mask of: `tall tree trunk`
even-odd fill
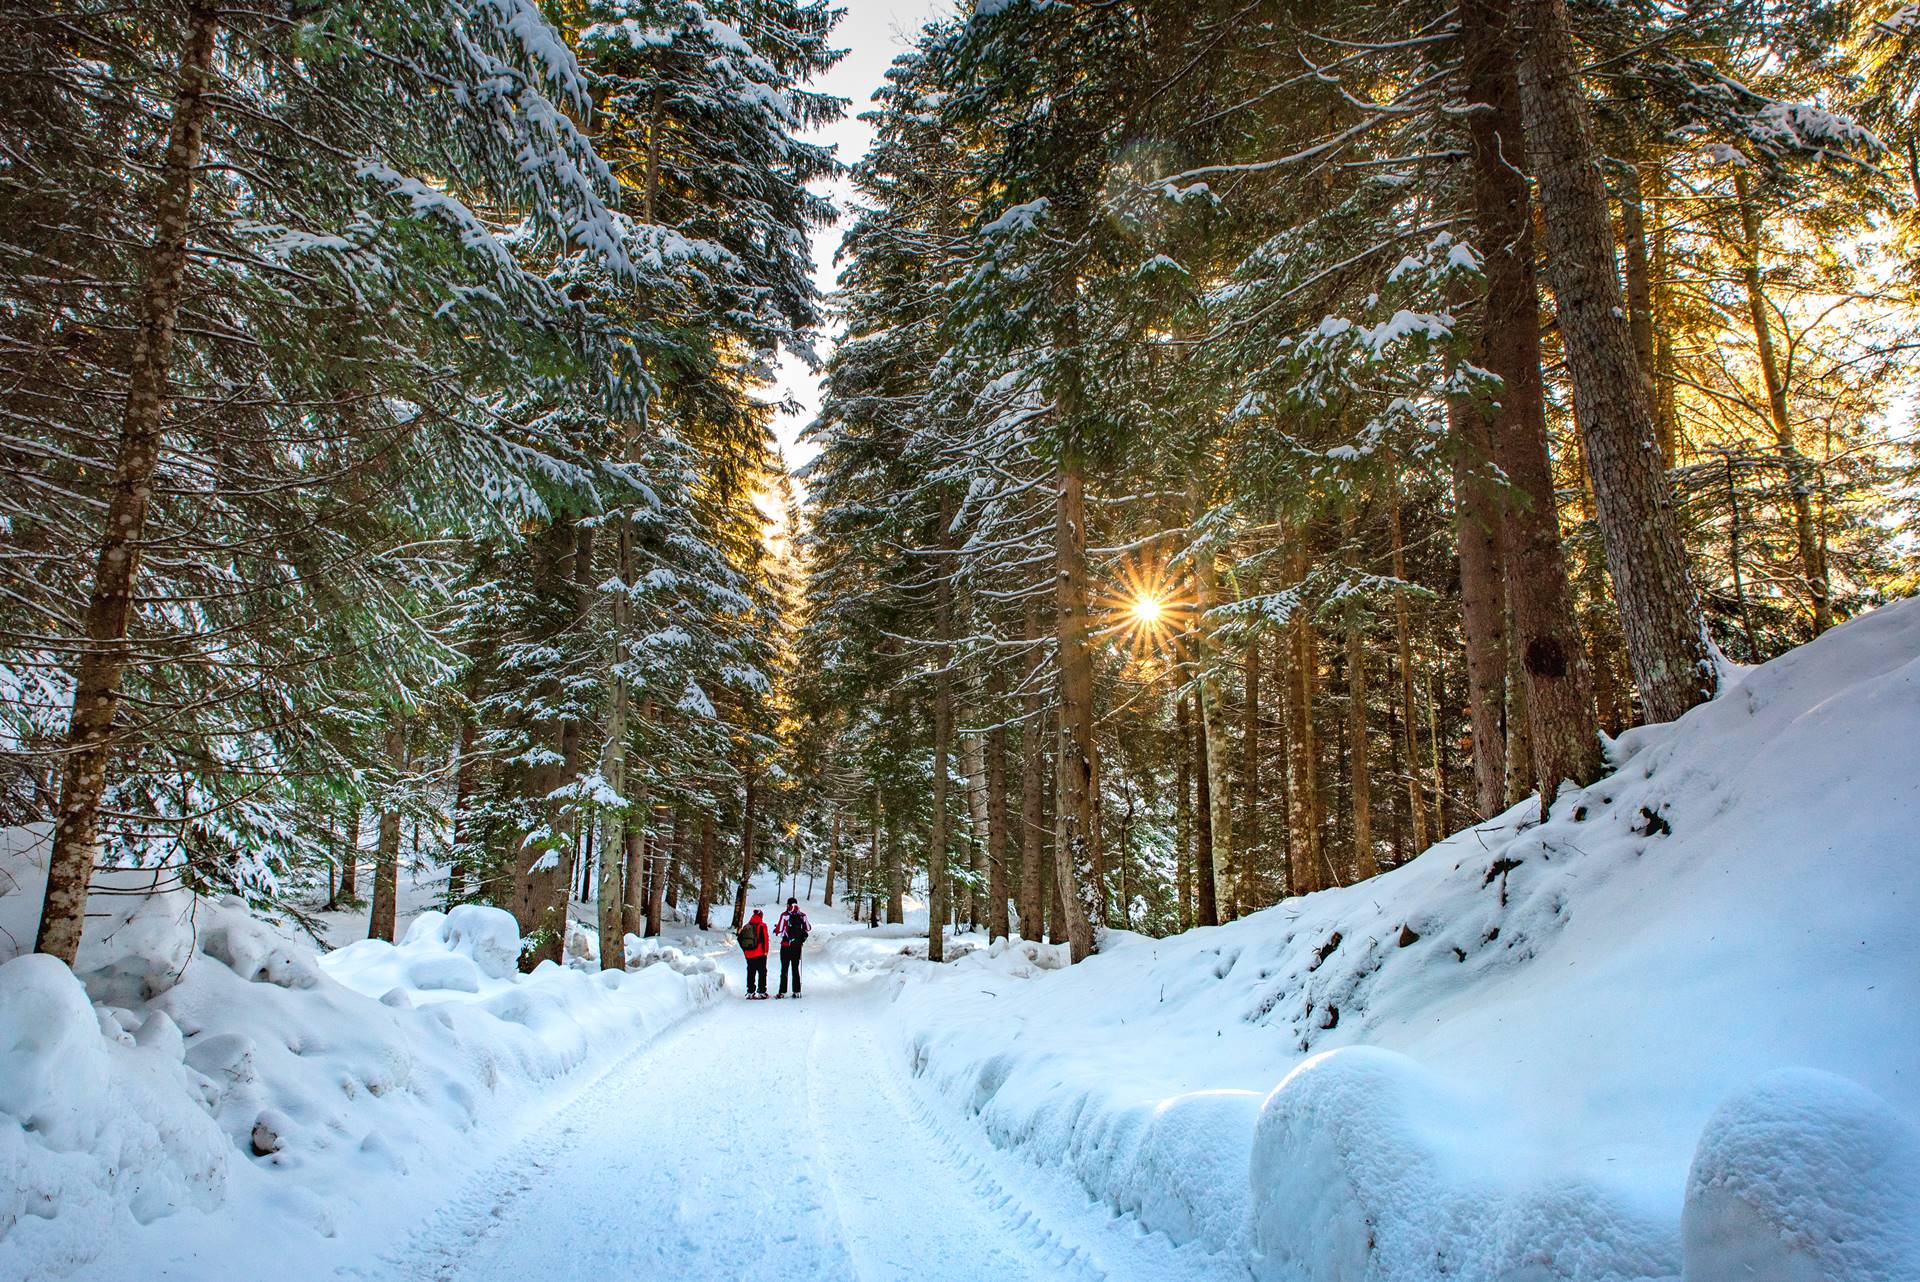
[[[153,241],[147,254],[137,307],[129,383],[107,513],[86,612],[86,646],[73,673],[74,695],[61,772],[60,798],[35,949],[72,964],[80,946],[91,873],[100,848],[100,808],[106,788],[137,579],[158,457],[169,411],[171,357],[187,264],[195,172],[201,160],[218,15],[213,9],[191,7],[167,145],[159,167]]]
[[[343,831],[342,866],[339,894],[341,901],[351,906],[357,898],[357,876],[360,835],[362,824],[362,807],[356,801],[348,810]]]
[[[1094,952],[1100,901],[1097,812],[1098,762],[1093,704],[1092,663],[1088,640],[1084,484],[1080,458],[1071,451],[1059,471],[1056,510],[1057,661],[1059,666],[1060,728],[1056,758],[1055,868],[1072,962],[1082,961]]]
[[[1219,884],[1214,872],[1216,864],[1213,854],[1211,790],[1211,770],[1203,714],[1192,717],[1192,740],[1186,747],[1193,759],[1195,838],[1194,862],[1196,923],[1201,926],[1221,925],[1218,900]],[[1202,703],[1196,691],[1193,701],[1196,710],[1200,709]]]
[[[741,875],[736,895],[731,929],[736,933],[746,924],[750,881],[754,866],[754,856],[756,809],[756,777],[750,765],[743,773],[745,777],[741,840]]]
[[[1360,611],[1355,607],[1349,611],[1345,637],[1348,692],[1349,780],[1351,796],[1351,818],[1355,874],[1362,881],[1379,873],[1378,858],[1373,846],[1371,800],[1371,779],[1367,724],[1367,691],[1364,630]]]
[[[890,824],[879,824],[876,834],[877,843],[883,836],[887,894],[886,923],[895,925],[904,923],[904,903],[905,881],[898,840]],[[883,814],[881,786],[875,782],[875,810],[877,818]]]
[[[368,938],[395,942],[397,930],[397,883],[402,821],[399,806],[399,791],[407,766],[405,728],[398,715],[390,713],[384,739],[387,763],[391,773],[380,814],[378,843],[369,925]]]
[[[1507,735],[1505,802],[1510,808],[1524,799],[1537,788],[1532,737],[1532,717],[1528,702],[1528,680],[1521,660],[1520,647],[1510,644],[1508,648],[1505,721]],[[1510,637],[1517,631],[1512,606],[1514,580],[1508,576],[1508,623]]]
[[[716,857],[717,836],[712,814],[702,813],[701,820],[699,886],[697,896],[695,925],[702,930],[711,929],[710,921],[713,898],[713,881],[716,871]]]
[[[612,791],[628,801],[626,780],[629,688],[620,671],[630,630],[630,593],[636,580],[632,525],[623,515],[617,518],[617,574],[623,589],[613,599],[613,627],[608,658],[611,692],[605,739],[603,772]],[[617,965],[624,969],[624,936],[627,930],[626,911],[630,897],[625,851],[611,849],[603,839],[596,899],[601,968]]]
[[[1607,198],[1576,69],[1564,0],[1523,0],[1514,8],[1521,27],[1520,94],[1530,157],[1538,180],[1548,240],[1546,257],[1579,423],[1594,481],[1600,524],[1632,668],[1652,720],[1668,721],[1715,694],[1718,679],[1654,437],[1650,398],[1634,359],[1615,267]],[[1536,753],[1546,745],[1536,729]]]
[[[1511,611],[1510,647],[1524,675],[1524,693],[1533,772],[1545,810],[1565,779],[1583,785],[1597,777],[1602,767],[1589,673],[1577,623],[1558,521],[1541,378],[1538,295],[1526,168],[1529,143],[1521,118],[1508,6],[1492,0],[1463,0],[1460,9],[1469,96],[1488,107],[1469,116],[1476,221],[1483,244],[1487,289],[1479,362],[1503,382],[1488,424],[1494,459],[1517,494],[1506,510],[1502,541]]]
[[[1760,218],[1746,174],[1735,172],[1736,193],[1743,240],[1743,277],[1775,443],[1787,470],[1802,579],[1811,605],[1814,635],[1819,635],[1832,626],[1829,578],[1824,549],[1816,533],[1812,504],[1812,469],[1798,447],[1790,410],[1788,385],[1775,348],[1762,274]]]
[[[830,827],[828,853],[825,876],[824,906],[831,908],[834,902],[834,894],[833,885],[842,832],[842,815],[836,806]]]
[[[447,905],[449,909],[467,898],[469,880],[477,880],[478,870],[470,865],[471,854],[479,849],[472,823],[473,800],[477,787],[477,728],[470,716],[464,715],[460,718],[454,777],[454,792],[451,820],[451,839],[452,855],[450,860]]]
[[[1009,818],[1007,768],[1006,694],[1004,670],[996,663],[988,673],[987,698],[993,728],[989,731],[985,748],[986,755],[988,900],[987,928],[990,940],[1010,937],[1009,902],[1008,833]]]
[[[648,872],[648,895],[645,924],[647,937],[657,937],[661,932],[664,913],[665,890],[669,871],[671,813],[669,806],[662,804],[655,807],[653,828],[649,843],[650,865]]]
[[[1192,799],[1193,777],[1192,729],[1188,697],[1183,695],[1176,700],[1176,897],[1179,928],[1185,930],[1196,924],[1192,845],[1195,835]]]
[[[1730,512],[1729,531],[1729,562],[1737,609],[1748,646],[1749,661],[1759,662],[1760,648],[1752,618],[1744,582],[1743,555],[1743,522],[1735,476],[1733,454],[1729,451],[1723,455],[1725,485]]]
[[[684,804],[675,804],[673,811],[672,836],[663,897],[667,911],[677,911],[681,897],[681,888],[684,882],[690,832],[687,811]]]
[[[1396,587],[1394,593],[1394,619],[1400,686],[1406,791],[1414,850],[1419,853],[1427,848],[1429,839],[1422,789],[1410,613],[1404,588]],[[1389,517],[1393,574],[1396,580],[1405,583],[1404,531],[1401,516],[1399,487],[1396,481],[1391,498]]]
[[[944,961],[944,934],[949,911],[949,823],[950,751],[953,721],[949,639],[952,625],[950,585],[944,575],[935,583],[935,627],[932,747],[932,808],[928,847],[929,909],[928,959],[932,962]]]
[[[1230,777],[1225,710],[1217,676],[1214,671],[1217,654],[1212,639],[1213,624],[1205,617],[1218,596],[1218,570],[1210,547],[1198,553],[1195,562],[1195,631],[1198,653],[1197,687],[1200,727],[1204,742],[1210,857],[1197,868],[1201,881],[1202,925],[1218,925],[1231,917],[1233,843]]]
[[[1505,572],[1497,501],[1475,475],[1466,451],[1456,451],[1454,466],[1457,547],[1460,575],[1476,802],[1480,818],[1489,818],[1505,809],[1507,731],[1505,717],[1508,647]],[[1449,405],[1449,419],[1453,432],[1465,442],[1474,460],[1490,456],[1491,440],[1482,418],[1470,406]]]
[[[1273,723],[1273,746],[1276,786],[1271,793],[1279,811],[1280,833],[1273,847],[1278,863],[1275,872],[1281,898],[1290,893],[1294,820],[1290,783],[1292,723],[1289,711],[1292,668],[1289,660],[1290,638],[1284,628],[1276,631],[1267,666],[1271,685],[1275,689],[1279,703],[1278,714]]]
[[[630,807],[621,824],[622,897],[619,917],[623,950],[625,935],[643,937],[645,930],[645,900],[646,832],[644,818],[646,811],[643,803]]]
[[[1252,910],[1256,902],[1255,879],[1257,872],[1256,861],[1262,849],[1262,809],[1265,801],[1260,792],[1261,738],[1260,712],[1261,692],[1261,666],[1258,637],[1248,640],[1243,660],[1244,690],[1241,786],[1243,793],[1243,814],[1237,846],[1239,852],[1234,883],[1234,915],[1238,916]]]
[[[1046,886],[1048,879],[1042,860],[1045,820],[1043,799],[1046,787],[1045,732],[1045,700],[1039,673],[1045,654],[1036,647],[1034,666],[1027,676],[1023,712],[1022,741],[1021,856],[1022,860],[1019,908],[1022,938],[1036,941],[1042,938],[1046,911]],[[1027,608],[1026,634],[1031,643],[1039,641],[1038,606],[1031,598]]]
[[[1673,339],[1666,326],[1660,324],[1660,318],[1672,314],[1668,220],[1656,205],[1652,212],[1649,271],[1650,275],[1650,316],[1654,327],[1652,376],[1654,389],[1653,409],[1656,434],[1663,472],[1677,467],[1680,440],[1674,371]],[[1641,167],[1653,176],[1651,191],[1642,194],[1658,199],[1667,187],[1664,173],[1657,163],[1648,162]]]
[[[969,858],[972,881],[971,893],[968,897],[970,924],[976,929],[984,926],[988,911],[989,885],[991,878],[988,868],[987,848],[990,843],[988,824],[989,797],[986,777],[985,744],[982,735],[966,735],[962,741],[964,768],[968,782],[968,802],[970,826]]]
[[[1621,170],[1619,194],[1629,332],[1636,365],[1644,379],[1649,405],[1653,404],[1655,369],[1653,295],[1642,177],[1637,164],[1627,164]],[[1662,433],[1656,416],[1656,444]],[[1664,461],[1667,451],[1662,448],[1661,456]]]
[[[1295,813],[1300,817],[1301,835],[1297,893],[1308,893],[1331,885],[1324,854],[1324,799],[1321,791],[1314,709],[1318,662],[1317,646],[1312,625],[1306,609],[1296,609],[1289,621],[1294,643],[1293,665],[1297,688],[1295,709],[1297,718],[1290,751],[1297,779],[1297,802]],[[1295,581],[1304,581],[1306,568],[1304,544],[1295,554]]]

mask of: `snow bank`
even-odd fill
[[[527,977],[518,973],[519,936],[509,913],[475,905],[421,915],[399,945],[367,940],[322,956],[252,916],[240,902],[162,893],[103,897],[74,970],[39,955],[16,956],[0,965],[0,1277],[167,1276],[166,1260],[184,1261],[241,1225],[237,1260],[269,1268],[291,1249],[310,1259],[340,1226],[433,1197],[498,1130],[564,1080],[630,1052],[717,994],[721,981],[703,957],[624,974],[544,965]],[[0,927],[17,942],[39,899],[44,842],[17,830],[0,853]]]
[[[1913,891],[1920,854],[1920,602],[1904,601],[1854,621],[1763,667],[1736,671],[1719,699],[1670,725],[1637,729],[1610,746],[1612,776],[1561,795],[1543,824],[1532,802],[1440,843],[1407,866],[1365,884],[1292,900],[1227,926],[1158,941],[1112,933],[1089,963],[1057,973],[1033,964],[1043,945],[998,946],[942,968],[897,959],[900,1020],[913,1069],[1002,1146],[1069,1169],[1092,1194],[1228,1268],[1269,1278],[1520,1279],[1920,1278],[1911,1237],[1920,1217],[1913,1125],[1920,1112],[1920,923]]]

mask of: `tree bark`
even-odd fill
[[[1414,851],[1420,852],[1428,848],[1429,838],[1422,789],[1410,613],[1404,588],[1396,587],[1394,594],[1394,621],[1400,684],[1405,782]],[[1401,516],[1399,487],[1396,480],[1389,509],[1392,572],[1396,580],[1405,583],[1404,533]]]
[[[1194,808],[1192,802],[1193,778],[1193,736],[1188,697],[1183,695],[1176,700],[1175,724],[1176,728],[1176,896],[1179,928],[1184,931],[1197,923],[1194,900],[1194,866],[1193,844],[1195,839]]]
[[[1258,637],[1248,640],[1243,661],[1244,690],[1241,786],[1243,793],[1243,813],[1237,845],[1238,855],[1234,885],[1233,915],[1238,916],[1252,910],[1255,900],[1256,859],[1263,848],[1261,819],[1264,800],[1260,792],[1261,727],[1260,723],[1261,667]]]
[[[623,589],[613,598],[613,628],[608,659],[611,690],[604,754],[604,774],[611,789],[631,805],[632,799],[626,797],[626,779],[629,689],[620,671],[630,627],[630,592],[636,580],[636,572],[631,521],[617,517],[617,574]],[[600,857],[596,901],[601,968],[606,969],[618,958],[618,965],[624,970],[624,938],[630,895],[626,852],[604,847]]]
[[[1345,637],[1348,697],[1349,775],[1351,820],[1355,874],[1362,881],[1379,873],[1378,858],[1373,846],[1371,800],[1371,779],[1367,724],[1367,691],[1364,631],[1360,609],[1349,609]]]
[[[987,849],[990,842],[988,815],[989,803],[985,759],[985,745],[982,735],[966,735],[962,741],[962,753],[968,785],[968,803],[970,827],[969,860],[973,884],[968,899],[970,924],[976,929],[983,927],[987,917],[991,875],[988,869]]]
[[[73,674],[74,695],[62,766],[59,808],[49,857],[47,882],[35,948],[72,965],[80,946],[91,874],[100,848],[100,812],[111,762],[113,726],[119,704],[137,579],[160,448],[169,411],[171,356],[186,273],[195,173],[201,159],[218,15],[211,9],[191,8],[167,144],[160,163],[153,241],[146,258],[115,467],[86,616],[87,643]]]
[[[1817,536],[1811,500],[1812,481],[1810,464],[1798,447],[1790,410],[1788,385],[1775,349],[1762,276],[1760,219],[1746,174],[1735,172],[1736,194],[1742,233],[1743,277],[1775,442],[1787,471],[1802,578],[1811,606],[1814,634],[1818,636],[1833,625],[1829,578],[1824,550]]]
[[[1718,679],[1654,437],[1650,396],[1636,366],[1616,274],[1606,193],[1575,67],[1565,0],[1523,0],[1514,7],[1521,26],[1519,88],[1530,157],[1538,180],[1548,239],[1546,259],[1579,423],[1593,476],[1599,520],[1629,656],[1644,703],[1653,721],[1671,720],[1716,693]],[[1536,729],[1536,754],[1542,756],[1546,743]]]
[[[380,814],[378,844],[369,925],[368,938],[395,942],[397,929],[397,877],[401,835],[401,816],[399,808],[399,791],[407,763],[404,726],[397,715],[389,713],[389,723],[385,733],[385,748],[388,767],[391,773]]]
[[[670,837],[672,821],[669,806],[662,804],[655,807],[654,820],[649,844],[650,864],[648,871],[648,895],[645,926],[647,938],[657,937],[661,932],[664,915],[665,894],[672,846]]]
[[[988,674],[987,694],[989,714],[994,720],[985,745],[986,756],[988,901],[987,927],[990,941],[1011,936],[1008,908],[1010,882],[1008,864],[1007,732],[1005,726],[1005,679],[1003,669],[996,663]]]
[[[741,839],[741,876],[736,896],[731,930],[737,933],[746,924],[750,881],[754,866],[754,853],[756,810],[756,778],[750,766],[745,772],[744,797]]]
[[[1226,721],[1218,680],[1213,671],[1216,650],[1211,641],[1211,626],[1204,617],[1214,604],[1218,589],[1218,574],[1211,550],[1205,550],[1195,559],[1196,636],[1199,653],[1197,687],[1200,726],[1204,749],[1205,804],[1208,812],[1209,856],[1200,866],[1202,925],[1218,925],[1231,918],[1233,833]]]
[[[1577,623],[1558,521],[1541,378],[1538,295],[1527,180],[1528,141],[1521,117],[1508,6],[1492,0],[1464,0],[1460,8],[1469,96],[1486,107],[1470,116],[1475,215],[1483,245],[1487,292],[1479,362],[1503,383],[1487,423],[1494,458],[1515,493],[1505,509],[1503,539],[1512,626],[1509,644],[1522,671],[1534,783],[1546,809],[1564,780],[1584,785],[1599,776],[1601,761],[1589,671]]]
[[[950,755],[953,720],[950,660],[951,598],[949,581],[943,575],[935,583],[935,627],[932,747],[932,807],[928,849],[929,909],[928,959],[932,962],[944,962],[944,937],[949,908],[950,887],[948,879]]]
[[[360,804],[355,803],[350,808],[346,817],[343,834],[342,867],[339,894],[341,901],[350,906],[357,899],[357,875],[360,833],[362,825],[362,810]]]
[[[1215,926],[1221,924],[1218,899],[1219,885],[1213,873],[1216,863],[1213,855],[1211,766],[1207,748],[1202,701],[1196,691],[1193,697],[1192,739],[1189,748],[1193,760],[1195,836],[1195,855],[1194,862],[1196,923],[1201,926]]]
[[[833,884],[842,831],[842,816],[836,807],[830,827],[828,852],[825,876],[824,907],[833,907],[834,897]]]
[[[1019,905],[1022,938],[1036,941],[1042,938],[1046,909],[1046,878],[1042,857],[1045,822],[1043,797],[1046,783],[1046,765],[1044,748],[1045,702],[1040,672],[1047,656],[1040,647],[1039,607],[1036,599],[1028,598],[1025,634],[1034,651],[1033,668],[1027,675],[1023,712],[1022,743],[1022,766],[1021,885]]]
[[[1298,877],[1295,893],[1308,893],[1330,886],[1323,848],[1325,811],[1319,776],[1317,736],[1313,713],[1318,661],[1316,640],[1307,609],[1296,609],[1289,621],[1294,643],[1293,664],[1297,687],[1295,710],[1297,718],[1291,742],[1291,756],[1295,770],[1298,800],[1294,813],[1301,816],[1300,868],[1294,870]],[[1295,552],[1295,581],[1305,581],[1306,553],[1304,546]]]
[[[1087,633],[1087,572],[1085,556],[1084,480],[1079,459],[1071,452],[1059,470],[1056,509],[1056,618],[1061,716],[1056,761],[1056,797],[1054,862],[1071,961],[1078,962],[1093,954],[1099,911],[1097,806],[1098,760],[1093,707],[1092,666]]]
[[[1490,818],[1505,809],[1507,728],[1505,711],[1508,650],[1505,566],[1501,545],[1498,503],[1474,474],[1471,461],[1491,455],[1491,439],[1480,416],[1471,406],[1449,405],[1450,426],[1467,448],[1455,451],[1454,472],[1457,547],[1462,597],[1462,627],[1465,646],[1476,802],[1479,818]]]
[[[699,886],[696,907],[696,926],[703,930],[711,929],[710,921],[713,896],[713,879],[716,869],[716,854],[717,836],[712,815],[702,813],[701,820]]]

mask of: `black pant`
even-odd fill
[[[768,958],[763,954],[757,957],[746,958],[747,970],[747,990],[749,994],[757,993],[763,995],[767,992]]]
[[[800,963],[803,945],[783,943],[780,950],[781,970],[779,992],[785,994],[788,990],[788,979],[791,974],[792,992],[797,996],[801,991]]]

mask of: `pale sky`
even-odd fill
[[[953,7],[948,0],[843,0],[846,14],[835,31],[834,44],[850,51],[827,76],[810,87],[851,100],[848,117],[814,135],[815,139],[836,144],[840,158],[850,163],[863,155],[871,141],[871,129],[856,118],[871,107],[873,91],[882,84],[885,70],[928,19]],[[798,414],[780,416],[775,431],[791,468],[799,468],[815,451],[797,444],[798,433],[816,414],[820,399],[817,378],[795,360],[782,360],[776,392],[779,397],[792,396],[803,407]],[[812,241],[816,280],[824,292],[832,289],[835,282],[834,254],[845,228],[836,224],[817,233]],[[837,184],[831,193],[843,208],[851,192]],[[820,344],[823,356],[828,344]]]

